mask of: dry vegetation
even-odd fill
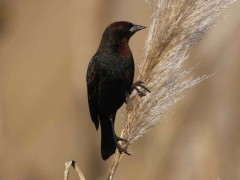
[[[135,0],[107,1],[103,0],[75,1],[58,0],[44,1],[17,1],[1,0],[0,5],[0,136],[0,179],[9,180],[20,180],[33,179],[37,180],[58,179],[63,179],[64,162],[73,159],[77,161],[87,180],[101,180],[106,179],[106,173],[112,161],[102,161],[100,154],[100,133],[96,132],[90,119],[88,108],[85,77],[88,63],[96,49],[101,38],[102,32],[109,23],[120,20],[126,20],[149,27],[151,21],[152,7],[155,13],[152,17],[155,18],[160,15],[163,7],[169,9],[173,6],[158,6],[158,1],[148,1],[150,7],[143,1]],[[216,73],[213,77],[203,82],[197,87],[185,92],[185,98],[170,110],[174,112],[171,116],[171,120],[156,127],[142,139],[131,145],[129,151],[136,152],[131,156],[124,157],[113,179],[163,180],[193,180],[240,179],[240,150],[240,118],[240,87],[239,80],[240,56],[239,52],[240,42],[240,1],[229,7],[222,15],[227,15],[209,31],[197,45],[191,48],[191,53],[188,60],[182,63],[190,67],[199,64],[198,68],[194,69],[194,74],[209,74]],[[155,29],[150,28],[153,36],[149,36],[148,41],[158,40],[158,43],[146,44],[153,46],[145,49],[144,58],[140,57],[147,34],[147,30],[138,33],[131,40],[130,44],[136,64],[141,60],[140,67],[141,78],[145,81],[147,86],[151,86],[152,79],[157,78],[162,82],[168,73],[172,79],[175,75],[171,65],[165,59],[171,59],[169,55],[183,56],[174,52],[174,45],[186,42],[186,31],[175,29],[184,38],[178,43],[169,38],[173,27],[176,28],[174,21],[164,21],[172,24],[169,28],[162,26],[164,22],[157,19]],[[214,3],[207,6],[204,12],[195,17],[191,16],[186,18],[212,18],[216,20],[215,15],[233,1],[205,0],[195,2]],[[132,102],[140,101],[139,107],[148,104],[148,99],[158,92],[165,96],[166,89],[157,92],[158,86],[153,86],[151,94],[144,98],[138,99],[135,95],[131,97]],[[129,124],[133,130],[128,132],[123,136],[132,136],[132,143],[140,136],[134,124]],[[163,42],[167,43],[163,52],[172,52],[164,55],[160,50],[155,58],[149,48],[159,49]],[[128,106],[127,113],[132,109],[139,118],[142,112],[135,112],[136,104],[131,105],[131,100]],[[78,174],[70,167],[69,179],[78,179]],[[117,133],[121,124],[121,109],[116,120]],[[157,63],[149,64],[144,64],[149,55]],[[120,155],[116,153],[113,168],[119,163]],[[130,119],[129,114],[125,114],[123,120],[127,125]],[[162,70],[160,76],[152,74],[158,70],[160,63]],[[160,118],[151,125],[159,124],[164,118]],[[184,82],[193,72],[183,78],[178,82]],[[158,111],[152,111],[149,116],[160,114]],[[152,72],[146,69],[147,66],[157,70]],[[182,11],[185,15],[189,10],[190,6]],[[191,27],[202,26],[200,21]],[[172,71],[162,71],[167,67]],[[167,102],[163,100],[157,106]],[[167,99],[175,99],[167,95]],[[144,122],[144,118],[141,118],[139,122]],[[146,70],[150,73],[149,79]],[[209,17],[209,11],[213,11]],[[188,2],[180,1],[174,3]],[[200,8],[198,12],[204,10]]]
[[[200,0],[181,0],[177,1],[173,0],[145,0],[153,7],[154,11],[152,21],[150,28],[148,37],[146,41],[142,61],[140,61],[139,70],[139,75],[138,80],[144,81],[146,86],[150,89],[151,93],[144,97],[139,97],[136,92],[131,95],[128,100],[124,120],[124,125],[122,130],[121,137],[127,139],[130,143],[121,144],[126,147],[126,148],[147,133],[150,129],[159,124],[166,113],[180,98],[180,93],[183,91],[196,85],[209,76],[195,77],[188,77],[189,73],[194,69],[184,71],[182,67],[188,58],[187,51],[191,45],[196,43],[201,37],[216,21],[220,13],[230,4],[237,0],[208,0],[204,1]],[[123,155],[117,151],[116,152],[111,167],[110,167],[107,179],[111,180]],[[69,163],[68,168],[66,164],[66,171],[71,167]]]
[[[144,82],[151,91],[147,96],[142,98],[138,97],[136,93],[133,93],[128,100],[126,111],[126,116],[124,121],[124,125],[121,136],[124,138],[129,140],[129,144],[125,144],[126,147],[137,140],[149,131],[153,127],[160,123],[166,112],[180,99],[179,96],[181,92],[196,85],[208,76],[204,76],[195,78],[188,78],[186,77],[192,70],[185,71],[182,69],[183,63],[188,59],[186,52],[190,46],[198,41],[202,34],[204,34],[216,21],[218,16],[227,6],[236,0],[208,0],[204,1],[200,0],[181,0],[177,1],[173,0],[146,0],[154,9],[152,24],[151,24],[143,55],[143,59],[140,63],[139,75],[138,79]],[[117,151],[108,175],[108,179],[112,179],[114,173],[122,155]]]

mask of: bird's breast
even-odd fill
[[[122,57],[127,58],[131,57],[132,55],[131,49],[130,49],[128,44],[126,43],[122,44],[118,46],[119,53]]]
[[[128,59],[122,59],[117,62],[113,62],[112,67],[110,74],[111,76],[116,78],[117,79],[126,80],[126,78],[130,78],[132,74],[133,71],[132,60]]]

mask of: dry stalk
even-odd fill
[[[80,180],[85,180],[85,178],[82,172],[78,166],[75,161],[67,161],[69,162],[65,162],[65,167],[64,176],[64,180],[68,180],[69,172],[70,167],[72,166],[74,168],[78,175]]]
[[[138,79],[144,82],[147,87],[151,90],[151,93],[140,99],[135,92],[129,97],[124,118],[124,125],[122,130],[121,137],[129,140],[129,144],[124,144],[126,147],[136,141],[146,133],[153,127],[160,123],[163,117],[169,109],[171,107],[180,99],[180,93],[183,91],[196,85],[209,76],[195,77],[197,78],[189,77],[187,78],[192,69],[185,71],[181,69],[188,57],[186,52],[191,45],[197,42],[202,35],[215,23],[220,13],[230,4],[237,0],[144,0],[152,6],[154,10],[152,22],[149,30],[149,34],[145,44],[145,47],[142,60],[139,66],[139,75]],[[123,155],[116,151],[111,167],[110,167],[107,179],[110,180],[112,179],[120,160]]]

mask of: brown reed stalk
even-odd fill
[[[196,85],[209,76],[195,77],[187,78],[192,69],[184,71],[182,67],[188,57],[186,52],[192,44],[196,43],[199,39],[216,21],[219,15],[227,6],[236,1],[237,0],[144,0],[153,7],[154,11],[151,25],[149,29],[149,34],[145,44],[145,47],[142,60],[139,66],[139,75],[138,80],[145,82],[145,84],[152,92],[143,98],[138,97],[136,92],[132,93],[128,100],[121,137],[129,140],[129,144],[121,144],[126,147],[127,147],[145,134],[153,127],[159,124],[166,113],[180,98],[180,93],[183,91]],[[113,161],[108,173],[107,179],[111,180],[123,155],[116,151]]]

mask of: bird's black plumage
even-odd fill
[[[131,93],[131,88],[133,83],[134,73],[134,62],[132,54],[128,44],[130,38],[136,31],[146,28],[129,22],[121,21],[110,24],[106,29],[103,34],[102,40],[96,53],[91,60],[88,67],[87,76],[88,99],[91,118],[97,130],[100,122],[101,128],[101,134],[102,138],[101,145],[101,150],[102,158],[105,160],[115,152],[116,147],[121,149],[117,143],[117,140],[124,140],[116,136],[114,128],[114,123],[117,110],[122,106],[126,98],[126,95]]]

